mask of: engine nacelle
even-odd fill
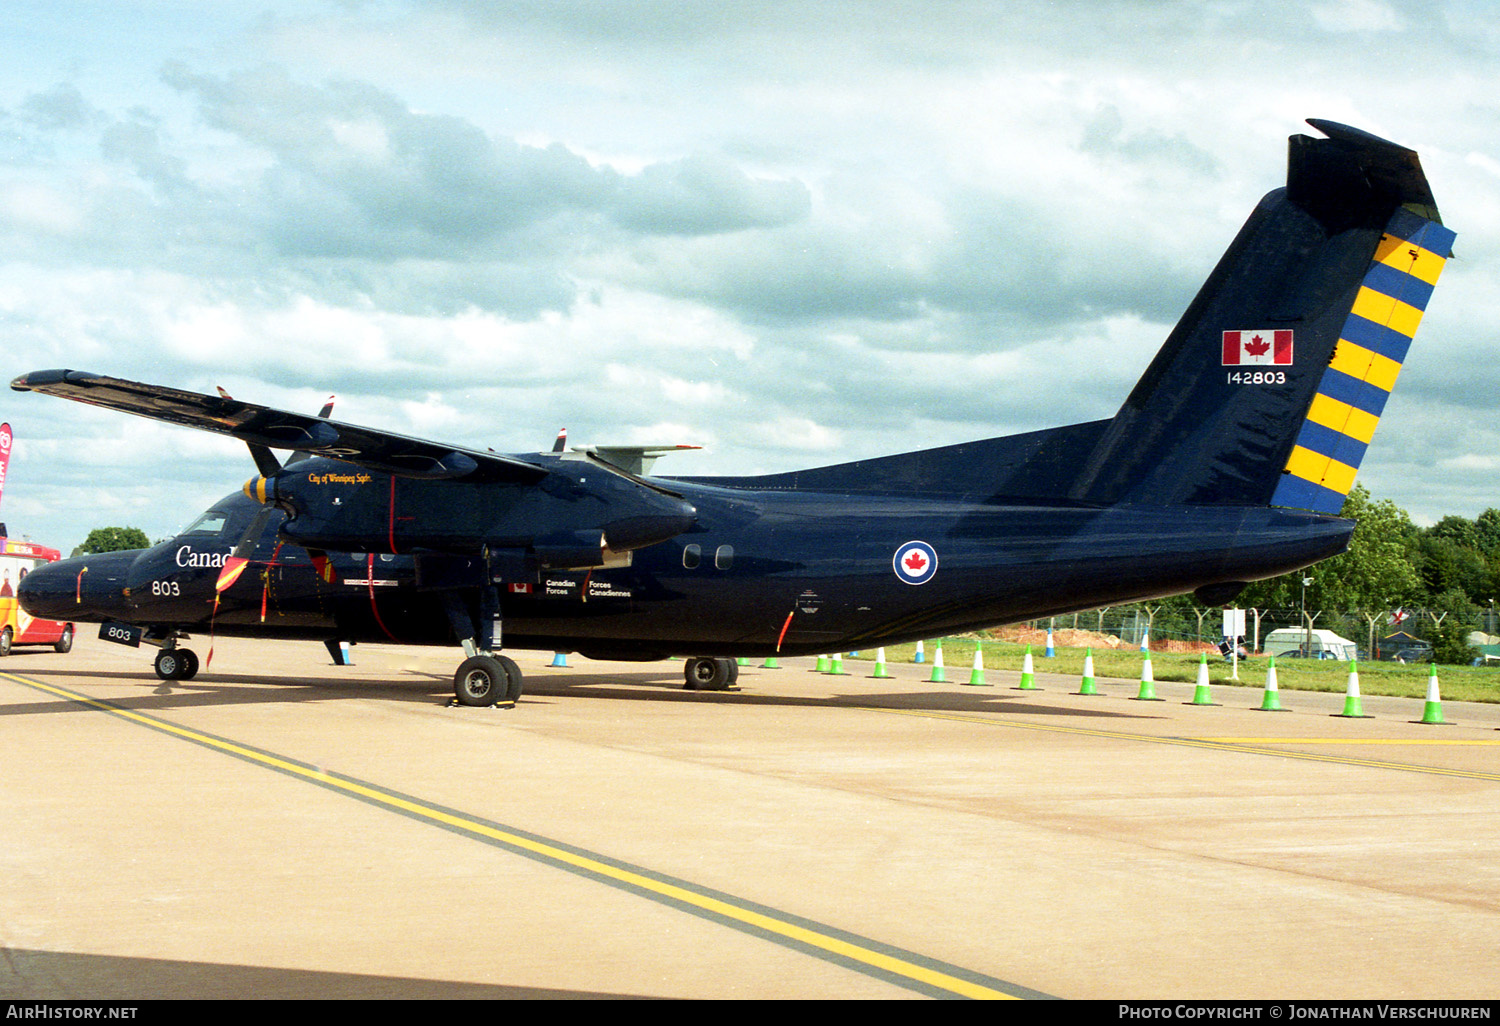
[[[300,461],[272,476],[247,481],[244,493],[260,502],[276,505],[288,514],[281,537],[304,547],[340,551],[398,553],[425,551],[470,554],[491,550],[526,550],[543,568],[603,567],[614,556],[669,539],[689,529],[696,520],[696,508],[678,497],[590,462],[558,461],[538,483],[480,482],[398,477],[335,460],[319,458]]]

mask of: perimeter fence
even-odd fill
[[[1420,608],[1336,611],[1290,607],[1246,609],[1244,643],[1249,652],[1265,652],[1267,637],[1274,632],[1298,631],[1302,633],[1327,631],[1356,645],[1361,659],[1423,658],[1446,632],[1460,627],[1481,656],[1500,660],[1500,618],[1495,609],[1434,609]],[[1223,607],[1184,607],[1179,604],[1139,603],[1027,621],[1025,626],[1039,630],[1073,630],[1117,637],[1122,645],[1137,647],[1145,636],[1153,643],[1180,641],[1216,645],[1223,640]]]

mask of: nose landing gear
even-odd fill
[[[192,650],[173,647],[162,649],[155,657],[154,668],[158,677],[163,680],[188,680],[193,678],[199,670],[200,665],[198,657]]]

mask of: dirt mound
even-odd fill
[[[1054,646],[1058,647],[1108,649],[1132,648],[1113,635],[1073,628],[1058,628],[1053,631]],[[1005,642],[1042,647],[1046,645],[1047,633],[1045,629],[1029,628],[1024,625],[1010,625],[988,632],[989,636]],[[1218,653],[1217,645],[1211,643],[1170,639],[1154,639],[1149,642],[1151,651],[1178,654]]]

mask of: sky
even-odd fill
[[[656,0],[74,0],[9,0],[0,22],[0,379],[62,366],[313,412],[333,393],[337,419],[469,447],[545,451],[561,426],[575,444],[696,444],[656,465],[664,476],[778,472],[1112,416],[1260,196],[1284,183],[1287,140],[1310,116],[1351,124],[1417,150],[1456,245],[1358,479],[1423,523],[1500,506],[1500,368],[1492,357],[1500,310],[1500,28],[1478,0],[907,2]],[[243,444],[67,401],[3,389],[0,414],[17,435],[0,511],[12,534],[69,551],[96,526],[134,526],[163,539],[256,472]]]

